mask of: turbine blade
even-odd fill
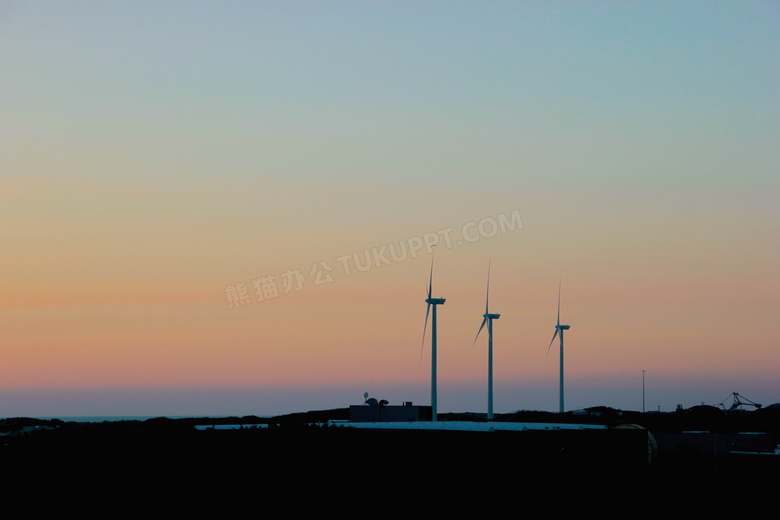
[[[422,363],[422,358],[424,347],[425,337],[427,329],[427,325],[430,311],[431,304],[429,303],[427,307],[424,329],[421,347],[420,363]]]
[[[548,347],[547,353],[548,355],[552,344],[557,336],[559,331],[559,330],[557,326],[554,334]]]
[[[485,313],[488,314],[488,310],[489,292],[490,272],[490,260],[489,262],[488,277],[487,284],[487,288],[486,305],[486,309]]]
[[[474,342],[472,346],[474,346],[478,337],[485,325],[487,321],[487,318],[485,317],[481,325],[475,338]]]
[[[427,306],[425,322],[421,348],[420,362],[422,365],[422,358],[424,347],[425,337],[427,329],[427,325],[430,311],[431,303],[429,302]],[[434,258],[432,254],[432,259],[430,273],[428,290],[427,297],[429,300],[432,296],[432,283],[433,263]]]
[[[433,263],[434,257],[432,254],[432,260],[431,264],[430,275],[428,293],[428,298],[430,298],[432,294],[432,283]]]
[[[560,325],[560,308],[561,288],[561,283],[559,280],[559,288],[558,307],[558,313],[557,324]]]

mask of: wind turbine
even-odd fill
[[[431,306],[433,307],[432,322],[432,344],[431,381],[431,393],[432,421],[437,421],[437,381],[436,377],[437,373],[436,365],[437,347],[437,305],[441,305],[445,303],[445,298],[432,298],[432,284],[433,258],[432,258],[430,278],[426,301],[427,307],[425,323],[422,343],[424,348],[425,335],[427,328],[428,318],[431,310]]]
[[[558,313],[558,317],[554,335],[548,347],[548,355],[551,346],[557,335],[560,333],[560,387],[559,391],[560,395],[560,413],[564,413],[564,346],[563,331],[569,329],[570,325],[560,325],[560,304],[561,286],[559,281]]]
[[[475,338],[474,343],[475,344],[483,328],[487,323],[489,340],[488,345],[488,411],[487,416],[488,420],[493,420],[493,344],[492,321],[499,318],[501,314],[491,314],[488,309],[489,295],[490,265],[489,262],[487,289],[486,305],[482,323]]]

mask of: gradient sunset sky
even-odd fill
[[[603,405],[632,410],[718,405],[734,392],[765,405],[780,402],[780,10],[777,1],[484,1],[304,2],[236,1],[5,1],[0,1],[0,416],[153,415],[261,415],[359,405],[365,392],[393,403],[430,404],[430,332],[422,346],[428,279],[434,250],[433,295],[448,299],[439,309],[438,412],[487,410],[487,335],[472,345],[484,311],[488,262],[491,266],[490,310],[502,315],[494,324],[495,412],[525,409],[558,411],[558,351],[547,348],[554,331],[559,282],[562,286],[561,319],[566,325],[566,409]]]

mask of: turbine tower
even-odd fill
[[[564,413],[564,346],[563,331],[569,329],[570,325],[560,325],[560,303],[561,287],[559,282],[558,313],[558,317],[554,335],[548,347],[548,354],[552,344],[556,337],[556,336],[560,334],[560,386],[559,390],[560,398],[560,406],[559,404],[560,413]]]
[[[488,309],[489,297],[490,263],[489,264],[485,313],[483,315],[484,318],[475,338],[474,345],[486,323],[487,324],[489,341],[488,342],[488,409],[487,416],[488,420],[493,420],[493,344],[492,321],[499,318],[501,314],[491,314]]]
[[[433,307],[432,320],[432,333],[431,392],[432,421],[437,421],[437,366],[436,362],[437,350],[437,305],[441,305],[445,303],[445,298],[432,298],[432,285],[433,257],[432,259],[431,270],[426,302],[427,306],[426,316],[422,343],[424,349],[425,336],[427,328],[428,318],[431,310],[431,306]]]

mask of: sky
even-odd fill
[[[137,1],[1,1],[0,6],[0,416],[267,415],[363,404],[364,393],[394,403],[431,404],[431,324],[423,338],[428,283],[433,265],[432,296],[447,298],[438,309],[437,412],[487,411],[488,344],[485,332],[474,342],[484,311],[490,267],[490,312],[501,313],[493,328],[494,411],[558,410],[559,344],[550,345],[559,310],[565,325],[565,409],[595,406],[670,411],[679,406],[730,404],[733,391],[763,405],[780,402],[780,174],[780,4],[774,1],[433,1]]]

